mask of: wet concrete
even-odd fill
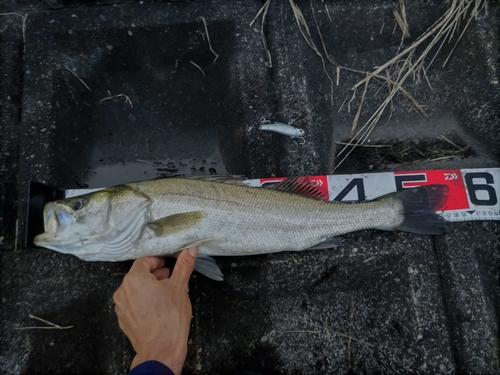
[[[302,39],[288,2],[271,1],[264,31],[271,55],[272,68],[267,67],[268,58],[261,43],[260,20],[249,26],[263,2],[159,2],[97,1],[89,3],[57,0],[32,3],[22,0],[3,2],[1,11],[28,11],[24,37],[21,16],[0,17],[1,81],[1,226],[1,372],[9,374],[89,373],[124,374],[134,353],[116,324],[111,297],[131,263],[90,263],[43,249],[22,248],[16,239],[24,237],[28,182],[33,180],[64,188],[95,187],[178,174],[242,174],[252,178],[279,175],[331,173],[342,141],[346,141],[360,97],[341,107],[360,75],[343,71],[332,95],[319,58]],[[228,375],[245,369],[263,373],[494,373],[500,371],[498,332],[499,316],[499,224],[495,222],[453,223],[450,235],[436,237],[368,231],[347,235],[338,249],[217,260],[226,279],[222,284],[195,274],[190,284],[194,317],[185,374],[219,373]],[[427,73],[432,89],[422,82],[411,87],[417,100],[426,105],[427,119],[410,110],[407,101],[396,96],[391,119],[387,113],[369,141],[397,145],[389,159],[380,151],[357,150],[337,172],[354,173],[377,169],[499,167],[498,116],[498,9],[494,7],[477,22],[472,22],[446,68],[441,55]],[[315,4],[317,21],[334,62],[365,71],[395,55],[402,35],[392,32],[397,1],[368,2],[335,1]],[[446,8],[445,3],[418,1],[407,4],[411,34],[415,38],[435,21]],[[258,130],[259,118],[292,123],[306,131],[306,143]],[[420,156],[437,149],[454,152],[439,136],[445,135],[469,150],[439,163]],[[60,330],[18,330],[22,327],[43,325],[28,314],[71,328]],[[366,104],[359,120],[364,122],[384,97],[377,96]],[[297,2],[308,19],[312,22],[310,2]],[[218,58],[210,50],[201,16],[206,19],[212,46]],[[398,159],[407,144],[418,151]],[[447,56],[453,46],[444,46],[443,56]],[[371,98],[377,91],[371,88],[366,92]]]

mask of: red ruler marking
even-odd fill
[[[325,200],[328,201],[329,192],[328,185],[328,180],[326,175],[320,175],[316,176],[300,176],[307,180],[319,190],[326,197]],[[264,185],[268,183],[277,183],[286,179],[287,178],[280,177],[278,178],[260,178],[260,186]]]
[[[461,170],[457,169],[446,169],[442,170],[414,171],[406,171],[394,172],[395,176],[410,175],[414,176],[416,175],[420,176],[425,174],[425,180],[421,181],[407,181],[402,183],[404,188],[411,187],[422,186],[434,184],[443,184],[448,186],[449,190],[449,195],[447,200],[441,209],[442,211],[451,210],[466,209],[470,208],[465,186],[462,175]]]

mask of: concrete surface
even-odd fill
[[[125,374],[134,352],[116,322],[111,297],[131,263],[89,263],[44,249],[24,248],[27,188],[30,180],[65,188],[102,186],[181,173],[204,174],[243,174],[253,178],[276,175],[329,174],[336,164],[337,141],[346,141],[359,98],[338,111],[359,76],[344,71],[332,99],[321,61],[302,39],[287,1],[271,1],[264,30],[274,66],[268,69],[260,32],[260,17],[252,27],[248,26],[263,4],[259,1],[230,1],[155,2],[56,0],[36,2],[9,0],[0,4],[0,11],[27,14],[24,34],[22,16],[0,15],[1,191],[0,211],[1,283],[0,372],[7,374]],[[369,231],[350,234],[338,249],[217,260],[226,278],[222,284],[194,274],[190,286],[194,317],[184,374],[231,374],[248,369],[262,374],[385,373],[500,373],[499,323],[500,319],[500,229],[498,221],[451,224],[451,234],[439,237]],[[357,149],[337,172],[352,173],[380,170],[459,167],[498,167],[500,163],[498,68],[498,5],[490,4],[489,12],[470,24],[446,68],[440,66],[453,45],[446,46],[428,74],[433,90],[424,83],[408,85],[418,101],[425,105],[429,118],[422,118],[398,97],[390,121],[377,128],[369,140],[403,147],[413,141],[421,145],[446,146],[436,138],[444,134],[471,151],[446,162],[426,162],[418,158],[380,162],[381,150]],[[402,37],[391,15],[398,1],[315,1],[316,18],[331,56],[337,63],[366,71],[394,56]],[[413,39],[431,25],[446,8],[446,2],[407,1],[407,12]],[[306,130],[306,143],[257,130],[260,117],[293,124]],[[30,314],[69,328],[62,330],[18,330],[22,327],[43,325]],[[367,103],[360,121],[367,119],[378,103],[377,98]],[[297,3],[313,26],[309,1]],[[216,60],[208,45],[201,17],[205,17]],[[132,106],[122,97],[102,100],[120,94],[129,96]]]

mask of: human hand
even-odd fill
[[[122,284],[113,295],[118,322],[120,327],[129,339],[136,353],[131,365],[131,369],[148,360],[155,360],[166,365],[177,375],[181,373],[187,353],[187,344],[192,314],[192,308],[188,293],[188,282],[194,268],[195,260],[198,250],[197,246],[181,252],[170,277],[170,270],[164,267],[164,259],[159,257],[146,257],[138,259],[134,262],[129,272],[124,278]]]

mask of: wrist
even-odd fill
[[[187,353],[187,347],[185,350],[176,352],[167,350],[158,350],[143,352],[138,352],[134,358],[131,364],[130,368],[131,370],[135,367],[147,361],[154,360],[159,362],[163,364],[169,368],[175,375],[181,375],[182,370]]]

